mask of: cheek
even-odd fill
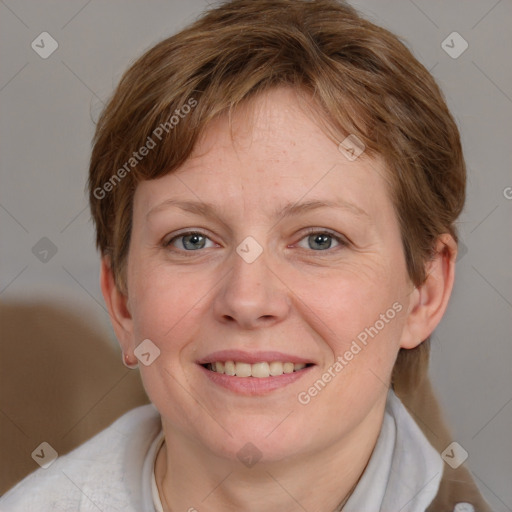
[[[323,371],[319,380],[310,381],[303,391],[315,401],[316,407],[329,417],[339,415],[341,410],[350,410],[356,419],[361,419],[380,395],[386,391],[399,348],[400,334],[404,325],[406,308],[401,294],[403,290],[386,273],[370,272],[363,273],[348,271],[324,280],[315,280],[314,287],[303,279],[301,296],[306,297],[300,313],[314,329],[319,337],[318,347],[324,347]],[[307,293],[308,289],[315,289],[315,294]]]
[[[296,306],[301,309],[301,315],[308,317],[308,322],[313,324],[324,340],[328,340],[332,353],[339,354],[345,352],[353,341],[360,337],[364,342],[365,334],[372,339],[368,329],[375,335],[375,324],[380,339],[397,339],[403,323],[401,311],[406,311],[402,304],[403,290],[399,282],[390,276],[389,271],[381,265],[359,265],[351,267],[347,266],[336,272],[325,273],[321,276],[293,276],[294,290],[299,298]]]
[[[133,292],[132,314],[134,325],[134,332],[136,339],[150,338],[161,350],[179,349],[180,340],[186,341],[187,333],[182,332],[185,326],[189,336],[195,334],[189,330],[200,322],[193,323],[194,312],[200,307],[201,297],[205,294],[204,289],[205,283],[201,283],[198,279],[191,274],[184,274],[180,272],[171,273],[158,265],[152,267],[137,265],[137,261],[133,261],[133,268],[131,288]],[[169,343],[170,339],[174,343]]]

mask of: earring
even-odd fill
[[[128,354],[124,354],[124,351],[122,354],[122,361],[125,366],[130,369],[136,369],[138,366],[138,362],[136,359],[135,362],[131,362]]]

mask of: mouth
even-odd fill
[[[289,385],[306,375],[317,364],[309,360],[291,355],[278,352],[257,352],[249,353],[237,350],[226,350],[214,353],[196,362],[209,382],[235,393],[245,395],[262,395]]]
[[[313,365],[313,363],[299,363],[275,361],[264,361],[253,363],[254,364],[238,361],[226,360],[228,361],[218,361],[201,365],[208,370],[220,374],[245,378],[260,378],[277,377],[285,374],[289,374],[303,370],[303,369]]]

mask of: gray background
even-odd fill
[[[94,248],[93,230],[84,191],[94,122],[126,66],[150,46],[192,21],[207,5],[204,0],[178,1],[41,1],[6,0],[0,2],[0,109],[0,172],[0,304],[20,307],[29,304],[47,305],[76,315],[114,347],[116,343],[105,311],[98,282],[99,260]],[[468,464],[483,494],[496,512],[512,510],[512,401],[511,342],[512,274],[510,263],[512,248],[511,212],[512,208],[511,142],[512,126],[512,4],[510,0],[437,1],[417,0],[359,0],[351,3],[373,21],[397,33],[436,78],[460,127],[469,173],[467,205],[459,224],[464,249],[458,263],[456,287],[449,309],[433,339],[431,376],[454,437],[469,453]],[[22,389],[3,391],[0,412],[2,435],[16,443],[21,430],[35,448],[41,439],[23,423],[23,411],[33,406],[29,396],[21,394],[15,406],[8,396]],[[48,59],[42,59],[31,47],[31,42],[42,32],[49,32],[60,46]],[[440,43],[455,30],[467,41],[469,48],[455,60],[444,51]],[[45,264],[31,250],[43,236],[49,238],[58,250]],[[118,391],[115,378],[77,417],[81,422],[96,405]],[[8,353],[19,374],[30,381],[31,376],[14,349]],[[3,346],[14,342],[3,327]],[[60,414],[57,403],[50,414]],[[84,378],[95,373],[89,368]],[[67,342],[75,342],[71,332]],[[36,399],[49,400],[47,394]]]

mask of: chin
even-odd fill
[[[211,429],[205,432],[203,438],[210,451],[219,456],[231,460],[236,460],[244,463],[247,458],[253,461],[257,460],[266,463],[277,462],[295,455],[308,448],[303,444],[309,438],[301,433],[302,429],[296,417],[292,421],[282,420],[288,415],[283,413],[278,420],[262,417],[258,419],[258,415],[253,415],[249,418],[241,418],[235,421],[226,422],[222,425],[231,433],[232,437],[223,430],[216,429],[220,438],[212,438]]]

